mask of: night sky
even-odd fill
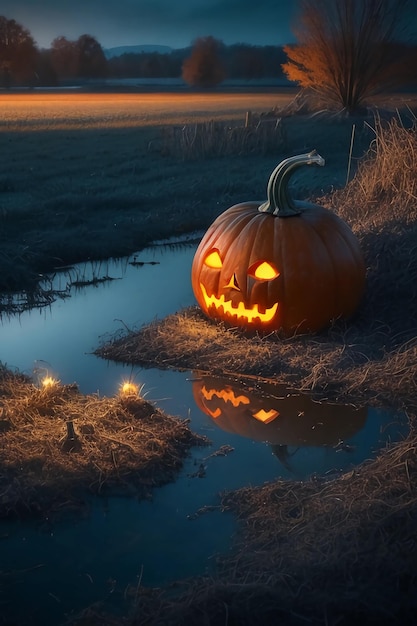
[[[281,45],[294,40],[291,31],[291,16],[294,10],[295,0],[64,0],[0,0],[0,15],[15,20],[28,29],[39,47],[48,48],[55,37],[62,36],[75,41],[81,34],[89,34],[95,37],[104,48],[125,45],[157,44],[178,48],[189,46],[196,37],[211,35],[221,40],[228,45],[241,42],[257,45]]]

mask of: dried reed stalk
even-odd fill
[[[211,121],[181,126],[172,126],[162,129],[161,150],[162,155],[171,156],[185,161],[236,155],[255,154],[284,153],[286,148],[286,136],[281,118],[257,120],[252,115],[250,124],[246,121],[245,125],[235,125],[222,121]]]

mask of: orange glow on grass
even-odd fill
[[[81,93],[69,90],[65,93],[45,93],[41,92],[21,93],[4,93],[1,98],[2,122],[8,131],[15,131],[68,130],[88,130],[96,128],[134,128],[151,126],[205,122],[209,114],[211,119],[234,120],[240,115],[243,121],[246,110],[262,112],[277,105],[277,97],[284,105],[290,100],[290,96],[265,93],[259,94],[244,93],[240,94],[158,93]]]

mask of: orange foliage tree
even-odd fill
[[[182,68],[182,77],[190,85],[205,87],[212,87],[222,82],[225,77],[225,69],[220,54],[223,43],[211,36],[205,37],[201,37],[195,40],[192,47],[191,56],[185,59]]]
[[[415,22],[412,18],[415,10],[408,0],[300,0],[298,20],[293,29],[298,43],[283,47],[288,60],[281,68],[289,79],[314,92],[327,103],[340,106],[349,113],[357,111],[370,95],[412,83],[417,84],[416,63],[416,47],[406,43],[404,38],[407,26]]]

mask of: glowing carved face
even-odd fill
[[[236,393],[230,386],[223,389],[207,388],[204,384],[200,390],[201,396],[203,400],[206,412],[214,419],[222,415],[222,409],[223,403],[226,408],[229,402],[231,407],[238,409],[240,406],[242,409],[246,406],[251,416],[263,423],[269,423],[279,416],[279,412],[274,409],[265,410],[264,408],[258,409],[257,407],[253,413],[250,409],[251,400],[248,396],[240,393]]]
[[[244,254],[238,260],[230,247],[227,253],[222,253],[220,247],[210,247],[203,251],[199,258],[200,267],[193,282],[194,291],[201,307],[209,316],[227,321],[232,325],[262,330],[273,324],[279,312],[279,302],[275,294],[271,293],[271,286],[281,275],[276,263],[264,258],[246,258]]]
[[[347,405],[318,402],[306,395],[291,392],[283,386],[257,380],[255,387],[252,380],[248,380],[247,384],[227,377],[219,377],[196,373],[196,377],[193,382],[193,395],[197,406],[212,419],[216,426],[228,432],[237,434],[258,441],[267,441],[272,444],[302,446],[334,446],[352,436],[364,426],[367,415],[367,407],[357,408]]]
[[[278,306],[277,302],[270,307],[266,307],[262,313],[258,303],[251,305],[245,305],[243,301],[239,301],[236,306],[231,299],[227,300],[224,293],[218,297],[214,294],[209,295],[203,283],[200,281],[200,287],[207,309],[212,306],[218,309],[222,308],[224,314],[228,314],[233,317],[243,318],[250,324],[256,319],[263,323],[268,323],[273,319],[276,313]],[[247,274],[255,280],[262,281],[269,281],[279,276],[279,272],[273,264],[266,261],[258,261],[248,269]],[[223,265],[219,250],[214,248],[208,252],[204,260],[204,264],[209,268],[216,270],[221,270]],[[241,291],[235,272],[225,286],[225,289]]]
[[[345,223],[333,213],[317,205],[305,205],[299,215],[283,217],[260,211],[259,203],[250,202],[234,205],[217,217],[203,237],[194,256],[191,273],[193,291],[202,311],[210,318],[253,332],[267,333],[277,331],[285,336],[321,330],[330,324],[332,320],[351,317],[358,305],[365,285],[365,264],[356,238]]]

